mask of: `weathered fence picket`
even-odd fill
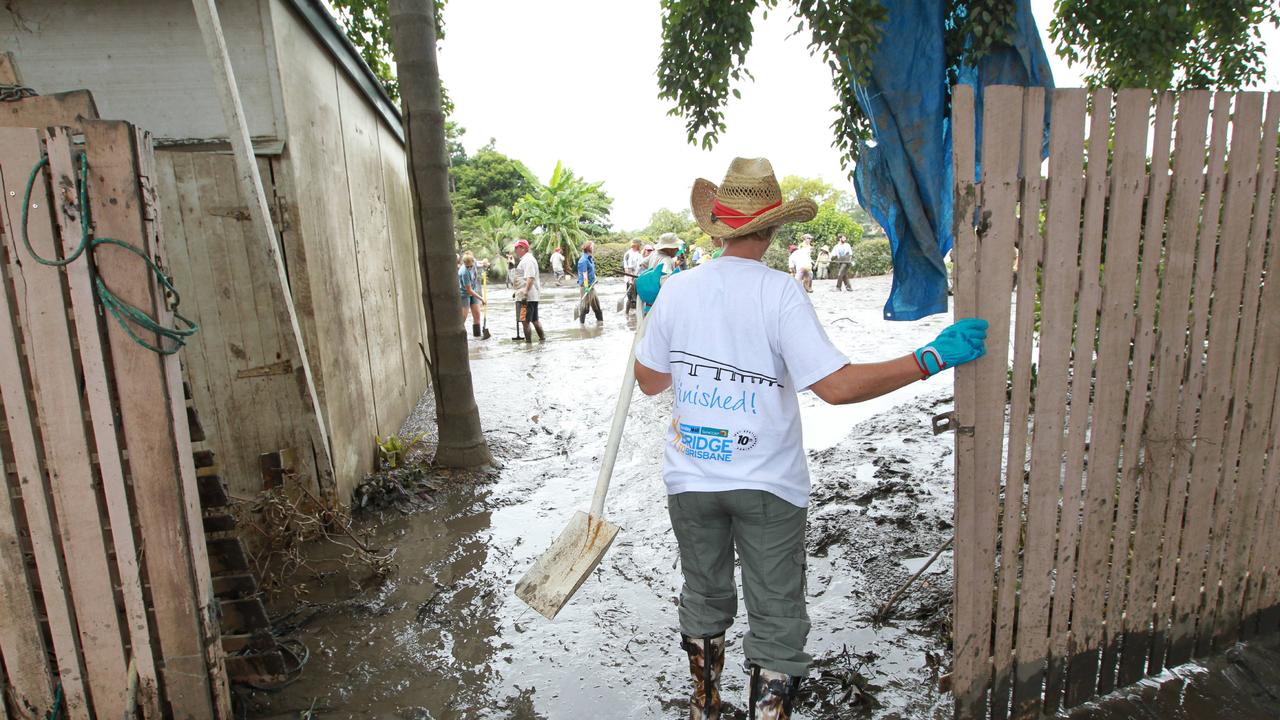
[[[985,89],[981,181],[974,185],[973,91],[958,87],[954,96],[957,317],[977,314],[990,322],[989,355],[957,375],[956,657],[953,680],[957,718],[1032,718],[1058,711],[1253,634],[1280,630],[1280,533],[1271,519],[1280,506],[1280,374],[1280,291],[1262,282],[1280,270],[1280,202],[1276,202],[1280,93],[1150,93],[1052,90],[1047,179],[1040,179],[1043,90],[995,87]],[[1015,235],[1019,251],[1011,373],[1008,355]]]

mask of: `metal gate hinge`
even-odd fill
[[[941,413],[932,417],[932,431],[935,436],[953,430],[962,435],[971,436],[975,433],[973,426],[963,426],[959,425],[955,410]]]

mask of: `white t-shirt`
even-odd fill
[[[525,295],[524,299],[531,302],[540,301],[540,278],[538,264],[532,252],[527,252],[519,262],[517,268],[520,278],[518,289],[523,290],[528,279],[532,277],[533,283]]]
[[[639,274],[644,268],[646,261],[641,252],[634,249],[629,249],[624,253],[623,262],[623,266],[624,272],[631,274]]]
[[[550,264],[554,273],[561,274],[564,272],[564,255],[559,252],[553,252],[550,258]]]
[[[850,245],[844,242],[836,244],[831,254],[835,258],[850,256],[852,253],[852,249]]]
[[[724,256],[715,262],[673,275],[665,282],[647,322],[645,335],[636,351],[637,360],[649,369],[672,374],[674,397],[664,460],[664,477],[669,495],[689,491],[765,490],[799,507],[808,505],[809,477],[803,445],[797,393],[843,367],[849,360],[828,339],[805,292],[788,276],[753,260]],[[709,309],[713,312],[688,312],[688,308]]]
[[[810,249],[804,246],[800,246],[792,254],[789,263],[797,272],[812,269],[812,259],[810,253]]]

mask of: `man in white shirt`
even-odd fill
[[[520,239],[515,242],[514,251],[519,261],[516,270],[520,278],[516,292],[518,318],[523,327],[524,338],[527,344],[532,342],[531,326],[537,333],[540,342],[545,341],[545,335],[539,319],[538,311],[541,291],[539,267],[527,240]]]
[[[565,273],[564,267],[565,259],[561,249],[558,245],[554,249],[549,259],[552,272],[557,286],[560,286]]]
[[[629,313],[634,309],[636,303],[635,284],[635,279],[644,269],[645,259],[641,249],[641,240],[633,239],[628,250],[624,254],[622,262],[624,275],[626,276],[626,304],[625,311]]]
[[[812,659],[804,648],[810,625],[805,605],[805,538],[809,485],[797,393],[809,388],[829,404],[868,400],[982,355],[986,322],[968,318],[947,329],[930,345],[891,361],[854,365],[829,341],[806,294],[785,274],[769,269],[761,261],[779,225],[813,219],[818,207],[809,198],[785,202],[768,160],[737,158],[719,187],[705,180],[695,181],[691,201],[694,218],[706,233],[726,240],[723,256],[696,272],[674,274],[662,285],[641,283],[641,300],[654,303],[636,351],[635,374],[641,390],[650,396],[673,387],[672,415],[668,427],[663,470],[672,525],[677,538],[684,581],[679,604],[680,628],[694,683],[691,717],[697,720],[720,717],[719,678],[723,666],[725,630],[732,624],[737,608],[733,555],[740,558],[750,627],[743,648],[751,669],[749,717],[756,720],[789,718],[796,691]]]
[[[852,248],[845,235],[839,235],[837,243],[831,253],[831,262],[835,267],[837,282],[836,290],[851,290],[851,285],[848,277],[852,262]]]

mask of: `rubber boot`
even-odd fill
[[[788,720],[792,715],[793,706],[802,678],[772,671],[752,664],[750,681],[749,714],[750,720]]]
[[[683,635],[681,646],[688,654],[690,671],[694,684],[694,690],[690,704],[690,720],[720,720],[720,682],[724,659],[725,637],[722,633],[711,637],[695,638]]]
[[[472,323],[472,332],[474,337],[481,337],[481,328],[479,323]]]

